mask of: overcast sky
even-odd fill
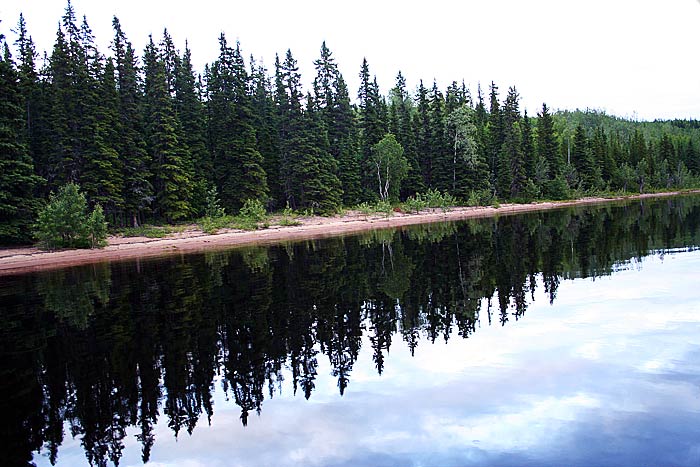
[[[521,105],[533,115],[543,102],[558,109],[595,108],[620,116],[643,119],[668,118],[700,118],[700,2],[696,0],[590,0],[583,2],[556,0],[401,1],[365,0],[338,2],[330,0],[294,1],[260,0],[236,1],[72,0],[78,16],[86,15],[102,53],[109,54],[112,15],[118,16],[130,42],[141,52],[151,32],[158,41],[166,26],[181,50],[188,39],[197,68],[216,59],[218,49],[217,37],[222,30],[230,41],[240,40],[243,53],[261,58],[271,71],[275,54],[291,49],[300,66],[304,83],[309,84],[314,76],[313,64],[323,39],[334,54],[354,97],[357,91],[359,71],[363,56],[368,60],[372,74],[376,74],[383,94],[394,84],[397,72],[401,69],[412,91],[421,78],[429,87],[435,79],[443,90],[452,80],[465,81],[475,95],[478,82],[486,92],[492,79],[499,86],[502,98],[513,84],[522,96]],[[2,0],[0,7],[0,29],[12,43],[16,37],[12,32],[22,11],[39,52],[52,50],[58,23],[67,3],[63,0]]]

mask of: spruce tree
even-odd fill
[[[199,216],[204,214],[207,192],[213,183],[212,170],[212,165],[209,152],[206,145],[206,118],[205,109],[201,94],[201,84],[194,72],[191,60],[191,52],[186,41],[184,53],[177,63],[174,85],[174,107],[180,130],[179,140],[187,149],[189,158],[186,162],[188,172],[192,174],[192,208],[194,213]]]
[[[534,180],[536,175],[536,163],[537,165],[535,150],[533,135],[532,124],[531,120],[528,115],[525,109],[521,124],[521,130],[522,140],[521,149],[523,157],[525,173],[526,177],[530,180]]]
[[[153,196],[153,188],[150,182],[150,164],[144,137],[144,128],[142,108],[143,96],[141,90],[141,85],[135,52],[122,29],[118,18],[113,17],[112,24],[115,34],[112,44],[112,49],[114,54],[118,94],[119,123],[120,133],[117,148],[120,158],[123,173],[125,216],[123,223],[137,226],[144,221],[146,214],[150,212]]]
[[[360,175],[355,142],[355,131],[353,111],[350,102],[347,86],[330,51],[323,41],[319,59],[314,62],[317,73],[313,84],[315,104],[319,110],[322,124],[326,131],[330,147],[329,149],[337,167],[337,176],[341,182],[343,193],[343,201],[347,204],[355,204],[360,198]]]
[[[498,180],[500,152],[504,141],[503,124],[498,95],[498,87],[492,82],[490,88],[490,93],[489,97],[490,103],[490,107],[487,126],[487,151],[493,186],[498,189],[499,185]]]
[[[430,139],[430,113],[427,89],[426,89],[421,79],[418,87],[417,94],[417,110],[414,122],[416,141],[416,150],[418,162],[421,172],[424,186],[428,188],[433,188],[433,174],[432,151]]]
[[[294,170],[300,189],[299,203],[301,208],[311,208],[322,214],[333,214],[340,208],[342,200],[342,191],[340,181],[336,175],[337,171],[337,164],[330,152],[330,146],[321,110],[310,93],[307,97],[307,107],[304,117],[304,135],[296,140],[298,147],[294,148],[297,152],[297,165]]]
[[[565,196],[564,191],[564,186],[565,182],[562,177],[563,173],[563,160],[561,155],[558,150],[558,146],[554,128],[554,121],[552,116],[549,112],[547,105],[543,102],[542,109],[538,114],[536,144],[536,151],[539,159],[547,164],[547,182],[545,186],[539,188],[548,196],[556,199]]]
[[[90,157],[86,157],[81,183],[81,187],[89,198],[91,203],[101,205],[108,217],[113,219],[121,213],[124,207],[123,188],[123,172],[117,150],[120,132],[119,109],[119,102],[115,78],[115,70],[112,60],[109,59],[104,69],[98,91],[95,111],[94,139],[91,144]]]
[[[446,192],[452,192],[453,173],[452,166],[453,157],[446,131],[445,99],[442,93],[438,88],[434,81],[431,93],[429,97],[429,145],[431,153],[431,157],[430,161],[431,169],[432,188]]]
[[[254,124],[254,119],[249,91],[249,78],[241,52],[239,43],[235,48],[229,47],[223,32],[219,38],[220,51],[219,58],[211,65],[208,83],[210,143],[216,183],[223,206],[232,212],[241,208],[247,200],[259,200],[266,202],[269,194],[266,174],[263,168],[263,158],[257,148]]]
[[[39,207],[38,201],[34,195],[34,190],[42,180],[34,174],[33,164],[26,145],[23,99],[20,93],[20,83],[18,73],[13,64],[9,48],[0,34],[0,45],[2,52],[0,59],[0,137],[0,179],[0,244],[26,242],[31,239],[31,227]]]
[[[266,174],[270,195],[270,204],[274,209],[284,206],[284,195],[280,181],[278,123],[274,98],[274,92],[271,81],[263,64],[257,65],[251,56],[251,103],[258,150],[263,158],[262,166]]]
[[[341,74],[338,74],[337,80],[334,85],[335,91],[335,102],[330,117],[334,124],[329,130],[329,137],[331,145],[331,151],[337,159],[339,176],[343,193],[343,204],[350,206],[359,203],[362,197],[362,191],[360,163],[360,153],[358,147],[358,135],[353,106],[350,101],[349,92],[347,85]]]
[[[179,142],[177,124],[173,107],[173,101],[168,88],[165,64],[151,36],[144,53],[145,97],[144,113],[146,124],[147,146],[151,162],[152,184],[155,192],[154,215],[169,222],[187,218],[191,215],[191,175],[187,170],[187,149]]]
[[[583,126],[579,124],[575,131],[571,155],[572,163],[576,169],[582,187],[589,190],[599,188],[602,183],[600,172],[600,167],[596,164],[589,142],[586,132]]]

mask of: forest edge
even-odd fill
[[[574,200],[553,202],[549,201],[524,204],[504,203],[499,206],[455,207],[444,210],[437,208],[414,213],[396,212],[391,216],[380,214],[363,214],[356,211],[349,211],[342,215],[327,217],[318,216],[299,218],[302,224],[293,226],[272,226],[265,229],[251,231],[227,230],[214,234],[207,234],[194,227],[171,235],[165,238],[128,237],[110,236],[106,247],[99,249],[69,249],[57,251],[44,251],[34,247],[12,248],[0,248],[0,277],[38,271],[109,261],[132,260],[225,249],[242,246],[270,245],[293,241],[311,240],[356,233],[377,229],[394,228],[419,224],[498,216],[620,201],[675,196],[686,194],[700,194],[700,190],[688,190],[613,197],[593,197]]]

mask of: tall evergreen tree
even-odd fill
[[[31,237],[31,228],[40,204],[34,196],[34,190],[41,180],[38,176],[34,175],[33,165],[25,143],[23,98],[20,93],[20,83],[18,74],[13,64],[9,48],[0,34],[0,45],[2,52],[0,59],[0,137],[0,207],[0,244],[27,242]]]
[[[341,74],[338,74],[337,80],[334,85],[335,93],[335,101],[330,117],[334,124],[329,130],[329,138],[331,146],[331,153],[337,158],[339,175],[343,193],[343,203],[348,206],[356,204],[361,201],[362,194],[360,153],[358,147],[358,137],[354,111],[350,100],[348,87]]]
[[[530,180],[534,180],[536,175],[536,167],[537,163],[533,136],[532,123],[525,109],[521,124],[521,128],[522,142],[521,149],[523,157],[525,172],[526,177]]]
[[[152,182],[155,194],[154,213],[157,217],[170,221],[188,218],[191,213],[191,175],[187,170],[188,151],[179,141],[177,123],[173,107],[173,101],[168,88],[165,63],[151,37],[144,53],[145,97],[144,113],[146,121],[147,146],[151,161]]]
[[[266,174],[270,195],[270,205],[274,208],[284,206],[285,200],[280,177],[279,157],[278,122],[275,106],[274,95],[274,90],[266,69],[262,64],[257,65],[251,56],[251,103],[258,150],[263,158],[262,166]]]
[[[583,188],[588,189],[594,189],[599,187],[602,181],[600,175],[600,168],[595,162],[586,132],[582,125],[578,125],[575,131],[571,157],[574,166],[579,176],[580,182]]]
[[[210,76],[208,81],[210,142],[217,186],[224,206],[230,210],[237,210],[249,199],[267,200],[269,193],[266,174],[263,168],[263,158],[257,148],[251,99],[248,91],[249,78],[238,42],[235,48],[229,47],[223,32],[219,38],[220,51],[219,58],[210,66]]]
[[[149,159],[144,138],[144,128],[142,108],[143,99],[135,51],[126,36],[117,17],[113,17],[112,24],[115,34],[112,44],[112,49],[114,54],[118,94],[119,122],[119,140],[116,148],[120,157],[123,174],[125,218],[123,223],[129,223],[135,226],[144,222],[145,216],[150,211],[153,198],[153,188],[150,181],[151,176]]]
[[[326,105],[334,100],[331,84],[333,78],[327,75],[332,73],[333,64],[330,60],[330,51],[322,49],[321,70],[314,84],[315,92],[324,104],[324,108],[319,105],[309,93],[306,98],[306,111],[303,111],[300,78],[296,61],[288,49],[283,65],[277,61],[276,69],[279,117],[281,121],[280,147],[284,166],[285,186],[288,204],[296,208],[312,208],[324,213],[334,212],[340,207],[342,194],[340,181],[337,176],[337,162],[330,152],[330,144],[328,138],[328,120],[323,118],[330,110]],[[323,90],[325,81],[330,89]]]
[[[330,146],[321,108],[320,109],[310,93],[307,97],[307,107],[304,117],[304,123],[305,137],[297,140],[301,147],[295,148],[298,152],[298,165],[294,171],[300,187],[300,207],[310,207],[322,214],[330,214],[336,212],[342,204],[342,194],[341,183],[337,176],[337,164],[330,152]]]
[[[114,220],[122,211],[124,207],[123,188],[123,172],[117,149],[120,132],[119,109],[119,102],[115,78],[115,70],[113,62],[110,58],[104,69],[99,85],[95,114],[94,138],[91,151],[95,151],[86,160],[81,186],[93,204],[99,204],[103,207],[105,214]]]
[[[554,129],[554,121],[552,116],[549,112],[547,105],[543,102],[542,109],[538,114],[537,128],[536,149],[539,157],[546,161],[548,169],[548,178],[552,180],[561,175],[563,170],[563,162],[559,153],[558,148],[557,141]]]
[[[327,132],[330,153],[335,161],[338,171],[337,175],[341,183],[343,191],[343,201],[347,204],[355,204],[360,198],[360,172],[358,164],[353,110],[349,98],[347,86],[330,51],[323,41],[319,57],[314,63],[317,73],[313,84],[315,104],[320,113],[321,121]]]
[[[424,186],[429,187],[433,187],[433,176],[432,149],[430,143],[430,111],[428,97],[428,92],[421,79],[417,91],[417,107],[414,122],[416,141],[416,151],[418,162],[422,176]]]
[[[431,176],[432,182],[431,187],[446,192],[451,192],[453,183],[453,151],[450,150],[450,143],[447,138],[446,125],[445,99],[442,93],[438,88],[436,82],[434,82],[429,98],[429,142],[431,153]]]
[[[186,171],[192,174],[192,209],[198,215],[203,215],[207,191],[213,183],[211,158],[206,145],[206,116],[202,99],[201,83],[197,78],[193,69],[191,58],[191,52],[186,42],[184,53],[177,64],[174,85],[175,94],[174,107],[178,120],[180,131],[179,139],[186,148],[189,156],[186,162]]]
[[[490,106],[487,127],[488,157],[492,180],[494,188],[498,189],[497,176],[499,169],[500,151],[504,141],[503,124],[498,93],[498,87],[492,82],[490,88],[489,100]]]
[[[275,85],[276,89],[275,98],[278,120],[280,176],[286,203],[294,209],[300,204],[299,195],[300,190],[295,171],[298,165],[298,149],[301,145],[299,141],[302,137],[303,123],[301,84],[301,77],[299,73],[297,63],[289,49],[286,54],[284,62],[280,62],[279,57],[276,57],[275,68]]]

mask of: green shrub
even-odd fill
[[[47,249],[66,248],[87,248],[105,245],[107,234],[107,227],[102,209],[99,205],[88,215],[87,210],[87,203],[85,195],[79,191],[78,185],[70,183],[60,188],[57,194],[51,194],[47,205],[39,214],[35,229],[35,235],[41,245]]]
[[[107,236],[107,224],[102,207],[97,204],[87,219],[87,226],[88,238],[91,248],[103,247],[107,244],[106,240]]]
[[[393,214],[393,207],[390,202],[386,201],[377,201],[375,204],[371,204],[364,202],[356,206],[356,209],[361,213],[365,215],[374,214],[380,213],[386,215],[387,217]]]
[[[284,226],[294,226],[301,225],[301,221],[295,218],[296,217],[292,209],[290,207],[288,202],[286,207],[283,211],[282,215],[278,223],[279,225]]]
[[[211,234],[216,234],[219,229],[230,227],[234,220],[233,216],[228,216],[224,215],[219,217],[205,217],[201,218],[198,222],[199,227],[204,233]]]
[[[565,178],[558,175],[556,178],[547,182],[545,188],[546,196],[551,199],[556,200],[562,200],[570,198],[570,191],[569,186]]]
[[[261,200],[255,199],[249,199],[245,201],[244,206],[240,209],[238,217],[243,221],[247,221],[256,223],[266,220],[267,216],[266,211],[264,205]]]
[[[428,204],[426,200],[418,194],[415,196],[411,196],[407,198],[403,204],[406,211],[410,212],[412,211],[417,213],[427,208]]]
[[[217,190],[215,186],[213,186],[207,191],[206,200],[205,213],[205,217],[212,218],[212,219],[224,217],[225,216],[225,212],[224,208],[220,206],[219,201]]]
[[[371,214],[373,212],[373,206],[366,202],[363,202],[358,205],[357,205],[356,209],[361,213],[365,215]]]

